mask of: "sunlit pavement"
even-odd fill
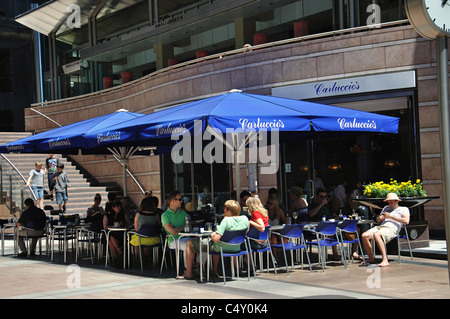
[[[257,273],[257,279],[251,278],[249,282],[246,276],[227,280],[227,284],[223,285],[223,280],[217,279],[208,283],[201,283],[197,280],[177,280],[173,271],[165,269],[163,276],[159,276],[159,270],[148,266],[141,272],[136,265],[130,270],[118,270],[113,267],[106,267],[102,264],[91,265],[90,261],[82,261],[78,265],[70,264],[74,257],[69,254],[69,264],[62,263],[62,258],[57,258],[52,263],[47,256],[38,256],[27,258],[19,258],[12,255],[11,242],[6,242],[6,256],[0,256],[0,298],[27,299],[175,299],[179,300],[212,299],[259,299],[328,298],[347,298],[370,299],[382,298],[435,299],[450,298],[449,274],[446,260],[440,260],[414,257],[414,261],[403,255],[399,264],[396,256],[391,256],[391,264],[389,268],[370,267],[360,267],[358,263],[349,263],[346,270],[340,262],[330,263],[323,273],[321,267],[315,266],[312,273],[307,266],[302,269],[297,265],[287,276],[285,267],[279,267],[277,276],[273,273]]]

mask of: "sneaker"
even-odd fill
[[[50,200],[53,201],[54,199],[54,197],[52,193],[50,196]]]
[[[27,253],[28,252],[25,251],[21,252],[21,253],[16,256],[18,257],[27,257]]]

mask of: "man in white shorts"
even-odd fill
[[[408,208],[399,206],[399,202],[401,201],[395,193],[389,193],[384,201],[389,205],[384,207],[381,213],[375,221],[382,224],[374,227],[363,233],[362,237],[362,241],[369,258],[365,261],[368,263],[374,263],[375,261],[372,251],[372,246],[371,241],[374,240],[378,247],[382,256],[382,262],[377,266],[384,267],[388,267],[389,265],[386,249],[386,244],[397,236],[404,224],[408,225],[410,220],[410,213]]]

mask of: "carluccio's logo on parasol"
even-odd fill
[[[350,119],[343,118],[339,118],[338,121],[339,127],[343,130],[351,130],[355,129],[362,130],[376,130],[377,126],[376,121],[372,120],[363,121],[359,121],[355,118],[348,120]]]
[[[58,139],[54,140],[54,139],[49,140],[48,144],[50,149],[62,147],[66,147],[71,145],[70,141],[67,137],[66,139]]]
[[[260,129],[277,129],[284,128],[285,126],[283,121],[281,120],[276,120],[276,119],[269,121],[265,121],[258,118],[257,121],[251,121],[245,118],[239,120],[239,123],[243,130]]]
[[[14,145],[10,146],[7,146],[8,153],[9,152],[17,152],[24,151],[25,149],[23,145]]]
[[[171,155],[172,159],[175,164],[186,163],[206,163],[210,164],[215,163],[221,164],[225,163],[230,164],[239,163],[259,163],[261,168],[261,174],[274,174],[278,171],[279,165],[279,128],[282,123],[276,121],[264,122],[260,121],[252,122],[250,126],[248,120],[244,126],[242,118],[239,122],[241,127],[235,128],[228,128],[225,132],[221,132],[219,129],[208,126],[203,132],[202,129],[202,121],[198,120],[194,121],[193,132],[201,132],[192,134],[189,130],[185,129],[181,131],[182,126],[172,127],[171,139],[177,142],[172,149]],[[160,134],[168,134],[170,131],[161,131]],[[170,126],[162,129],[160,130],[168,130]]]
[[[117,132],[108,132],[107,134],[103,134],[101,133],[97,135],[97,144],[99,145],[104,142],[117,141],[119,141],[121,138],[121,134],[118,130]]]
[[[156,136],[169,135],[178,135],[183,134],[186,130],[187,132],[186,126],[185,124],[181,124],[178,126],[172,127],[172,123],[171,123],[166,126],[162,125],[158,125],[156,128]]]

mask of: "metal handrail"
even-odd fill
[[[0,154],[3,159],[8,163],[19,176],[23,181],[26,185],[27,184],[27,180],[26,179],[23,175],[17,168],[4,154]],[[36,196],[32,190],[31,186],[27,185],[28,188],[32,195],[35,201],[36,200],[37,200]]]
[[[370,25],[337,30],[320,33],[293,38],[257,45],[250,46],[207,56],[200,58],[184,62],[158,70],[135,80],[110,88],[85,94],[74,97],[70,97],[62,99],[31,104],[31,106],[40,106],[56,104],[72,101],[80,100],[82,99],[105,94],[137,83],[166,72],[208,60],[221,59],[224,57],[249,52],[253,50],[273,47],[316,39],[327,37],[332,37],[345,34],[357,32],[368,31],[375,29],[404,25],[409,23],[408,18],[403,20],[400,20],[382,23],[370,26]]]

